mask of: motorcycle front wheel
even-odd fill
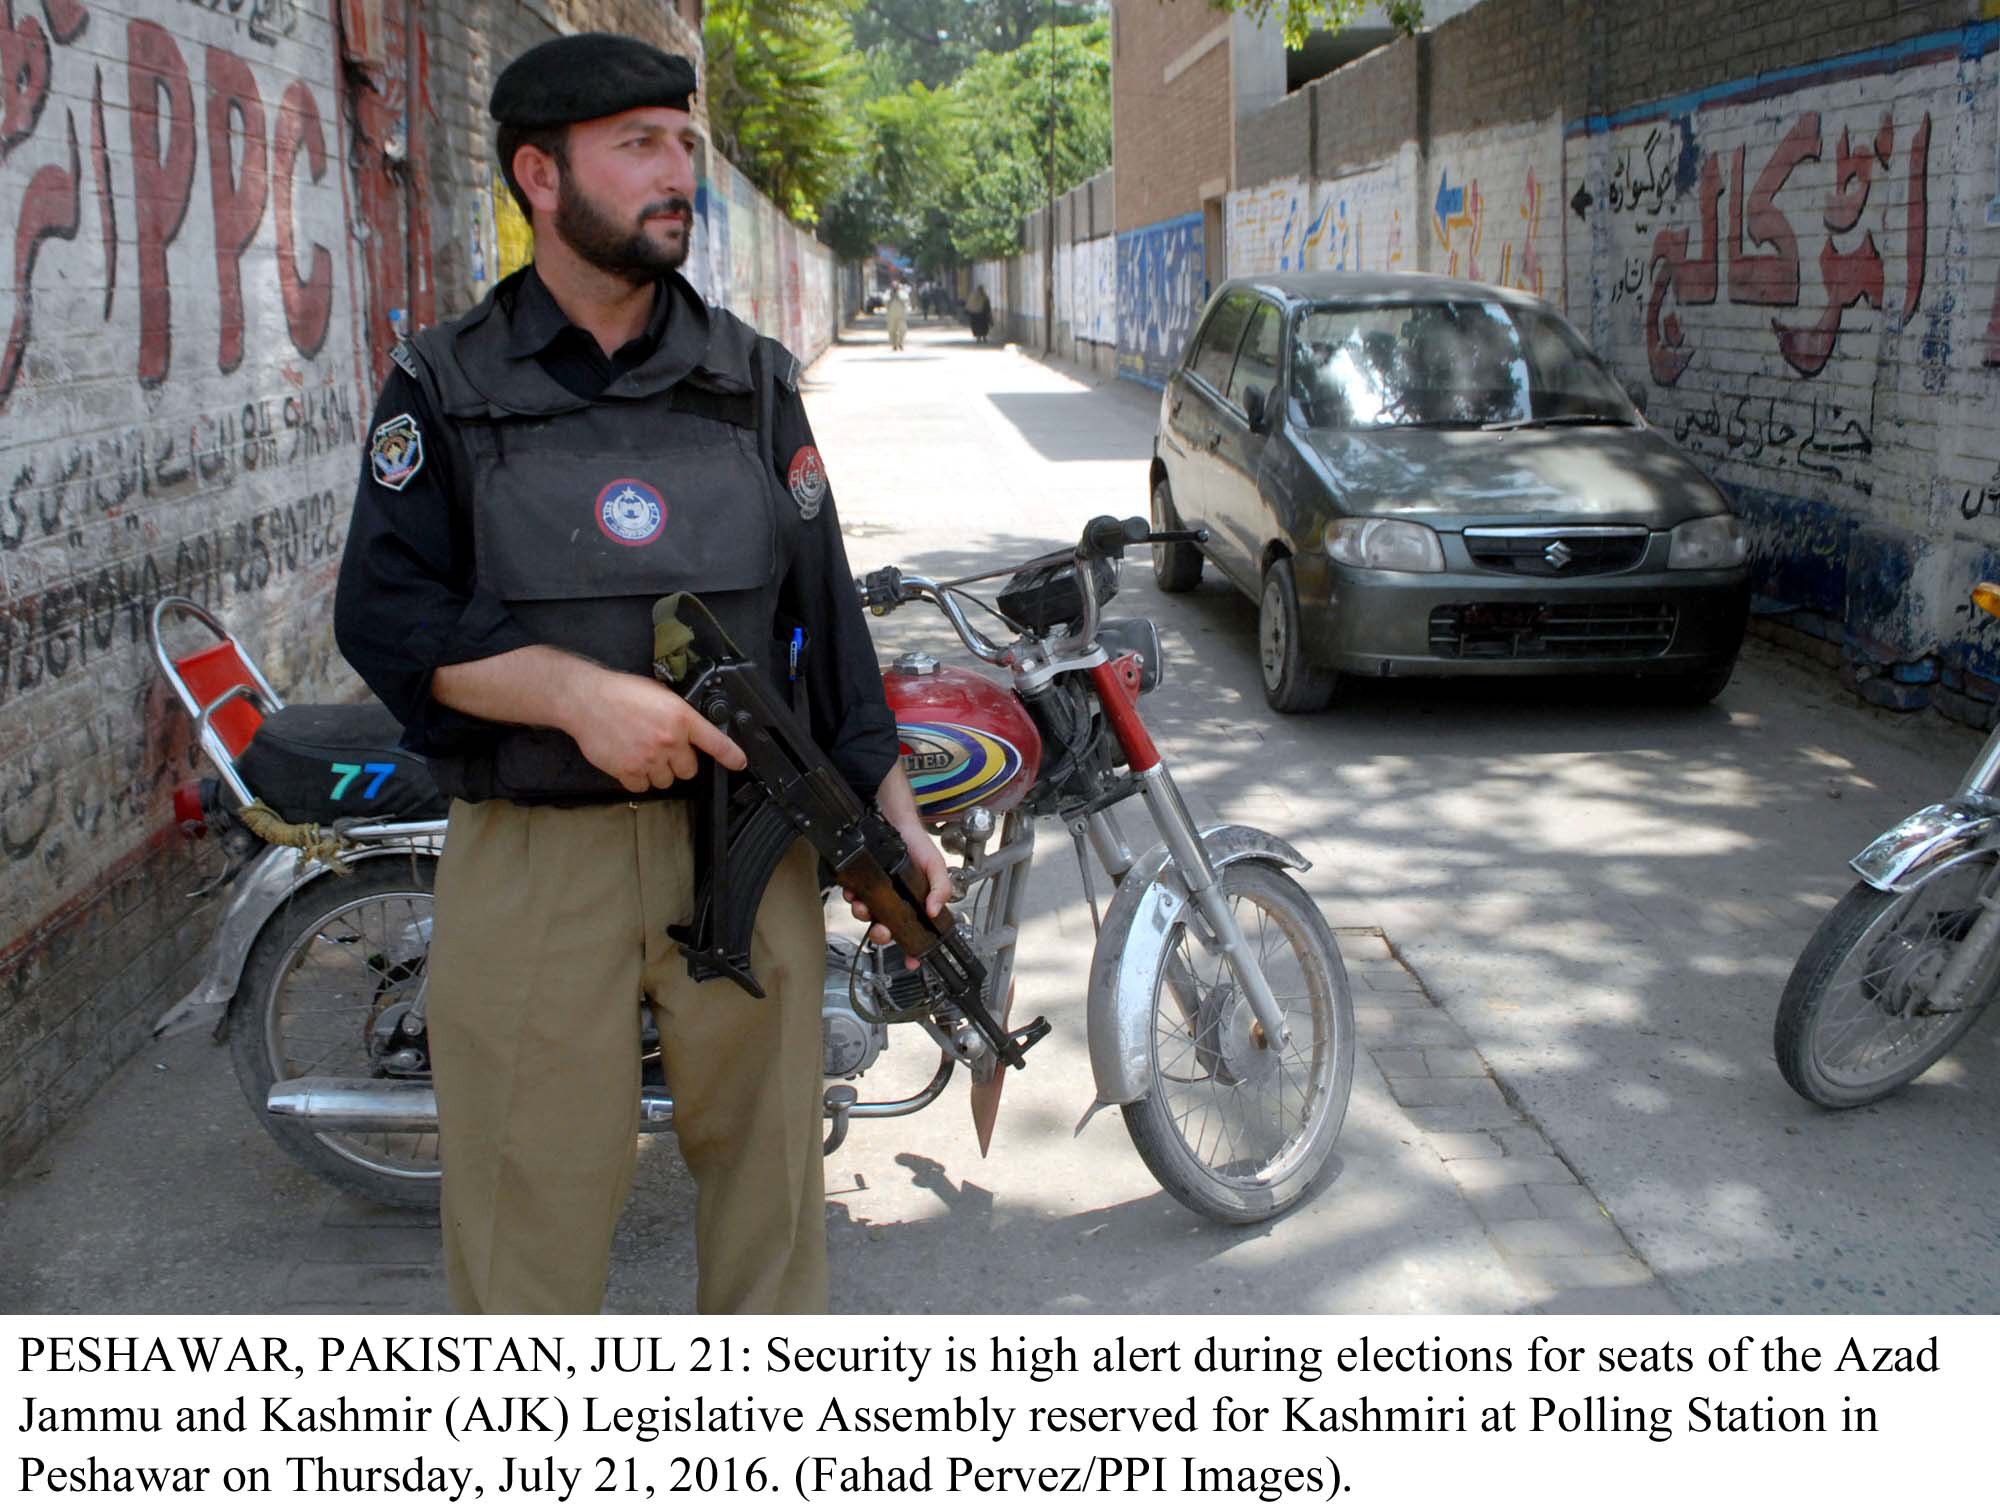
[[[1775,1026],[1775,1054],[1784,1079],[1800,1095],[1827,1108],[1843,1109],[1873,1102],[1917,1078],[1969,1031],[1995,987],[1996,961],[1983,962],[1957,1012],[1932,1012],[1928,994],[1980,912],[1979,897],[1993,878],[1994,860],[1985,858],[1942,869],[1908,892],[1895,895],[1858,882],[1824,919],[1800,955],[1782,995]]]
[[[231,1037],[235,1071],[257,1117],[281,1148],[320,1178],[370,1200],[391,1206],[435,1208],[440,1200],[438,1135],[316,1132],[299,1120],[271,1114],[265,1105],[273,1082],[312,1076],[370,1078],[399,1074],[395,1060],[416,1057],[427,1075],[427,1041],[420,1026],[431,929],[435,858],[420,852],[412,857],[380,857],[359,861],[348,875],[325,874],[301,887],[266,925],[250,954],[239,985]]]
[[[1290,1045],[1272,1045],[1191,902],[1167,934],[1155,983],[1149,1050],[1149,1094],[1123,1109],[1129,1135],[1146,1165],[1167,1192],[1195,1212],[1217,1221],[1241,1225],[1276,1217],[1304,1200],[1325,1168],[1343,1123],[1353,1078],[1355,1035],[1352,1000],[1337,944],[1318,909],[1295,881],[1268,863],[1248,860],[1230,863],[1220,871],[1219,884],[1288,1024]]]

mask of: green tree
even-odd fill
[[[850,44],[849,19],[853,0],[711,0],[704,15],[705,95],[716,146],[791,218],[810,224],[821,208],[852,175],[854,161],[863,144],[848,102],[847,87],[855,66]]]
[[[1043,28],[1012,52],[982,56],[951,86],[959,104],[964,179],[950,202],[953,245],[962,258],[1004,256],[1017,249],[1021,219],[1110,165],[1111,152],[1109,24],[1100,17],[1084,25]]]

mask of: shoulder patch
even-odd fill
[[[402,492],[421,469],[424,461],[424,448],[420,427],[412,415],[404,413],[381,423],[372,434],[369,449],[370,472],[377,483],[394,491]]]
[[[828,486],[822,459],[814,445],[800,447],[794,454],[787,468],[787,484],[803,520],[810,521],[817,517],[827,493]]]
[[[421,380],[415,357],[406,341],[399,340],[393,348],[390,354],[392,362],[414,380]]]

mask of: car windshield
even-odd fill
[[[1291,389],[1310,429],[1345,429],[1408,426],[1457,427],[1590,423],[1633,424],[1635,411],[1617,383],[1564,321],[1540,310],[1469,300],[1358,307],[1317,307],[1298,320]]]

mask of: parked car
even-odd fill
[[[1151,473],[1152,517],[1158,529],[1208,527],[1208,543],[1154,548],[1155,578],[1170,593],[1194,588],[1208,560],[1259,604],[1259,657],[1266,700],[1285,713],[1324,708],[1342,676],[1637,674],[1665,699],[1707,702],[1727,684],[1745,630],[1749,597],[1746,532],[1719,491],[1644,415],[1572,326],[1542,301],[1522,293],[1430,276],[1316,273],[1232,280],[1216,290],[1162,396]]]

